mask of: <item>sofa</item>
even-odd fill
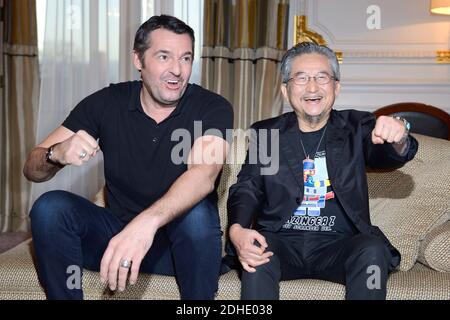
[[[372,223],[380,227],[402,254],[402,261],[397,270],[390,275],[388,282],[387,299],[450,299],[450,141],[419,135],[415,135],[419,142],[419,150],[415,158],[403,167],[397,170],[368,172],[369,190]],[[30,239],[0,255],[0,299],[46,299],[43,290],[39,284],[33,261],[33,251],[32,240]],[[100,281],[99,273],[85,270],[82,284],[86,299],[179,299],[179,293],[175,278],[149,274],[140,274],[137,284],[129,287],[124,293],[110,292]],[[280,299],[345,299],[345,286],[320,280],[305,280],[282,281],[280,285]],[[219,188],[219,207],[222,229],[226,230],[227,221],[226,202],[229,187],[236,181],[236,176],[245,157],[247,139],[242,135],[236,135],[229,160],[224,167]],[[240,282],[237,271],[233,270],[220,276],[217,299],[240,299]],[[94,200],[98,205],[104,205],[103,193],[101,191]]]

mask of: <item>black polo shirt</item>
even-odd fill
[[[166,193],[175,180],[187,170],[187,162],[172,161],[171,154],[175,147],[179,156],[186,158],[187,154],[179,151],[181,146],[188,144],[192,146],[194,139],[209,129],[218,129],[208,134],[218,135],[226,139],[226,130],[233,127],[233,114],[231,104],[220,96],[193,84],[189,84],[184,95],[176,108],[168,118],[158,124],[144,112],[140,101],[141,81],[135,81],[111,85],[87,97],[74,108],[62,125],[74,132],[84,130],[97,140],[104,155],[104,171],[107,190],[108,205],[121,220],[128,222]],[[174,142],[171,134],[177,129],[186,129],[177,133],[189,133],[191,138],[189,142],[178,137]],[[208,196],[212,201],[217,202],[217,194],[216,190]],[[198,122],[196,133],[193,126],[196,121],[201,121],[201,131]]]

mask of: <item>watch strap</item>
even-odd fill
[[[61,168],[65,166],[51,158],[53,157],[53,150],[56,145],[56,143],[48,148],[46,152],[45,157],[46,162]]]

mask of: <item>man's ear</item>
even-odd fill
[[[341,86],[340,83],[340,81],[335,81],[335,96],[337,97],[339,95]]]
[[[133,63],[136,69],[140,72],[143,68],[140,57],[139,56],[134,50],[133,52]]]
[[[288,94],[287,89],[288,91],[287,86],[287,84],[286,83],[282,83],[280,87],[280,89],[282,93],[283,97],[286,102],[289,102]]]

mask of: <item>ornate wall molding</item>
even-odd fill
[[[432,59],[436,58],[436,51],[344,51],[345,56],[351,58],[394,58],[401,59],[422,58],[432,58]]]
[[[438,55],[436,51],[344,51],[342,54],[346,64],[352,64],[356,63],[361,64],[386,64],[390,65],[395,64],[401,65],[406,64],[435,64],[438,60]],[[445,60],[440,62],[445,63]]]
[[[307,16],[303,15],[298,15],[300,16],[295,16],[294,21],[295,25],[294,40],[294,44],[298,44],[297,43],[306,41],[307,42],[313,42],[322,45],[326,45],[326,42],[322,36],[318,33],[310,29],[309,30]]]
[[[446,50],[448,51],[437,51],[436,54],[436,59],[438,63],[443,63],[450,64],[450,50]]]

